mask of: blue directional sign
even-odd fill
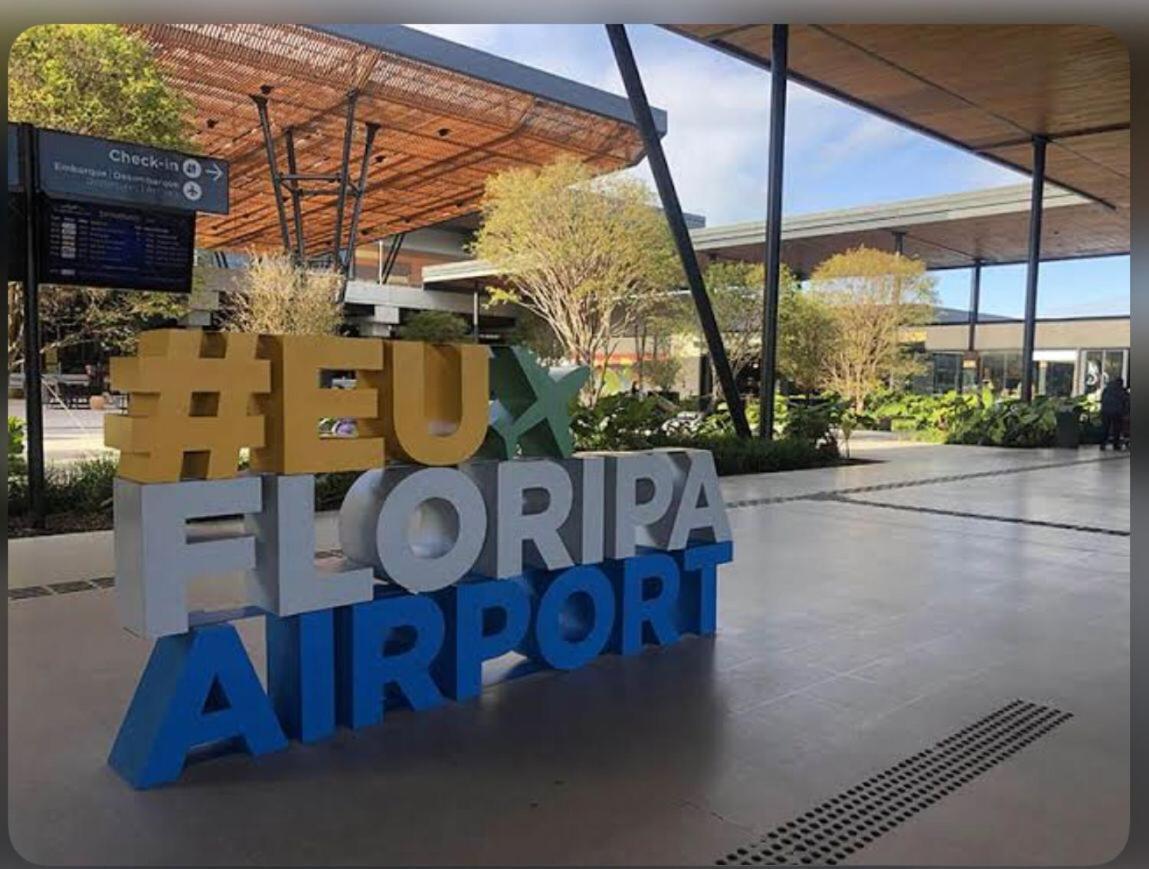
[[[185,211],[224,214],[228,212],[228,165],[224,161],[128,143],[40,129],[38,136],[39,189],[50,196],[95,200],[147,207],[160,207]]]

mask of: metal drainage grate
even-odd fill
[[[873,841],[993,767],[1072,717],[1056,708],[1015,700],[997,711],[824,802],[804,814],[775,828],[752,844],[734,850],[716,861],[716,865],[834,865],[846,860]]]

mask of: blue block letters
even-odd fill
[[[230,623],[193,628],[187,633],[158,639],[108,758],[111,766],[134,786],[143,789],[178,779],[190,750],[235,739],[253,755],[260,755],[287,747],[287,739],[254,670],[235,628]]]
[[[444,621],[441,611],[431,597],[389,590],[378,591],[376,600],[341,608],[337,611],[337,644],[340,723],[352,728],[359,728],[380,722],[384,710],[385,690],[389,685],[397,687],[408,705],[421,711],[442,704],[443,697],[431,674],[430,668],[442,645],[444,637]]]

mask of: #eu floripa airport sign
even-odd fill
[[[110,763],[132,785],[143,788],[176,780],[194,749],[232,745],[257,755],[333,736],[337,725],[356,729],[377,723],[395,705],[421,710],[479,695],[484,662],[516,651],[541,668],[574,669],[607,652],[631,656],[647,644],[671,644],[684,633],[709,634],[715,630],[717,567],[733,558],[729,528],[710,453],[697,450],[573,454],[568,405],[588,376],[585,369],[547,370],[525,349],[338,337],[277,336],[162,329],[141,335],[137,356],[112,360],[112,386],[129,395],[129,413],[106,418],[105,442],[121,451],[115,491],[116,596],[122,623],[133,634],[156,641],[111,752]],[[343,560],[316,560],[314,518],[315,473],[362,472],[342,502],[338,520]],[[191,611],[187,591],[196,578],[241,571],[246,606],[223,612]],[[266,689],[232,622],[252,615],[266,618]],[[323,371],[355,371],[355,389],[320,388]],[[354,419],[351,436],[320,436],[323,418]],[[189,520],[238,516],[238,522],[188,525]],[[250,468],[239,470],[241,450],[249,450]]]

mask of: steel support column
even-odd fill
[[[768,440],[773,438],[780,272],[783,170],[788,59],[788,24],[773,24],[772,31],[770,126],[768,149],[768,166],[764,302],[762,322],[758,436]]]
[[[27,469],[29,507],[34,528],[43,529],[45,522],[45,476],[39,302],[39,222],[37,218],[38,154],[35,130],[28,124],[20,126],[21,144],[24,158],[21,181],[23,186],[26,254],[23,301],[25,411],[26,421]]]
[[[288,169],[290,179],[290,188],[292,204],[292,213],[295,231],[297,264],[303,265],[306,257],[302,219],[301,198],[295,148],[294,132],[293,128],[289,127],[284,132]]]
[[[971,273],[968,330],[968,338],[967,351],[974,352],[976,343],[976,327],[979,315],[982,259],[976,258]]]
[[[385,284],[389,278],[392,271],[405,238],[406,231],[397,234],[392,237],[391,244],[381,267],[380,274],[380,284]]]
[[[366,127],[364,148],[358,178],[355,189],[355,201],[350,222],[345,261],[341,265],[344,276],[349,276],[353,273],[355,253],[358,245],[356,240],[363,202],[366,190],[369,163],[374,140],[379,128],[379,124],[367,123]]]
[[[706,289],[660,140],[624,25],[606,24],[606,29],[627,94],[632,113],[639,130],[671,232],[699,318],[709,353],[728,405],[735,430],[740,437],[750,438],[750,431],[741,397],[738,392],[716,319]]]
[[[899,256],[904,255],[904,241],[906,232],[901,230],[896,230],[892,232],[894,239],[894,253]]]
[[[1031,401],[1033,393],[1033,358],[1035,342],[1038,278],[1041,248],[1042,214],[1045,171],[1046,139],[1036,135],[1032,141],[1033,148],[1031,200],[1030,210],[1024,322],[1023,329],[1021,399],[1026,402]]]
[[[267,96],[257,95],[250,96],[258,108],[260,124],[263,133],[266,152],[272,183],[273,192],[278,215],[282,238],[284,251],[290,251],[292,246],[285,205],[282,190],[282,180],[279,170],[274,140],[271,130],[267,107]]]
[[[355,89],[348,93],[348,101],[344,139],[341,159],[340,180],[336,210],[334,233],[333,258],[334,264],[338,267],[342,267],[341,254],[343,224],[347,191],[350,180],[350,157],[358,93]]]

